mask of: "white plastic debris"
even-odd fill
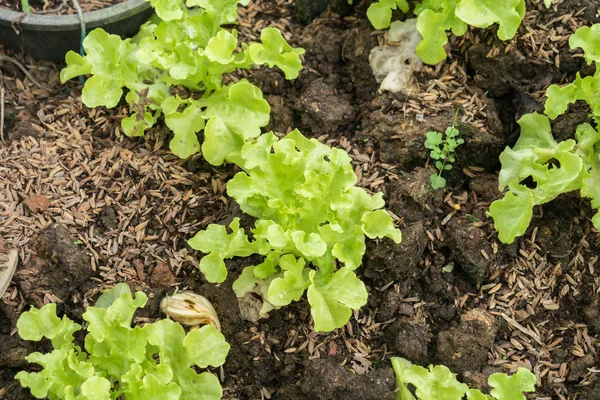
[[[422,37],[416,27],[417,18],[404,21],[396,21],[391,24],[388,34],[388,43],[393,42],[393,45],[386,45],[373,48],[369,56],[369,61],[371,68],[378,83],[380,83],[380,92],[387,91],[394,93],[402,93],[408,95],[418,92],[418,88],[414,77],[414,73],[421,70],[422,65],[422,61],[416,54],[416,48]]]
[[[11,249],[6,253],[0,252],[0,297],[4,294],[9,285],[17,266],[19,257],[18,256],[18,251],[15,249]]]

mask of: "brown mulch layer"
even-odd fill
[[[83,13],[93,11],[100,10],[125,1],[125,0],[47,0],[30,0],[29,3],[31,10],[33,14],[56,15],[77,14],[76,4],[78,3]],[[0,0],[0,8],[8,9],[13,11],[22,12],[22,2],[19,0]]]

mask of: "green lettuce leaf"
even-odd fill
[[[249,0],[190,0],[185,2],[172,0],[148,0],[157,14],[141,27],[135,38],[124,40],[101,29],[96,29],[89,33],[83,43],[85,57],[70,51],[66,57],[67,67],[60,73],[63,82],[79,75],[91,75],[82,89],[82,102],[89,107],[116,107],[126,91],[125,101],[129,104],[130,115],[122,119],[121,126],[127,136],[141,136],[163,116],[166,124],[174,134],[169,146],[172,152],[184,159],[202,150],[204,156],[211,164],[220,165],[233,152],[239,151],[245,142],[258,136],[269,120],[270,108],[257,87],[245,81],[223,86],[223,76],[240,69],[251,69],[255,64],[281,68],[288,79],[296,78],[301,68],[300,55],[304,53],[303,49],[291,47],[277,28],[265,28],[261,33],[261,43],[238,43],[237,31],[228,27],[237,21],[237,4],[247,5]],[[204,132],[205,143],[201,144],[197,136]]]
[[[280,140],[270,132],[247,142],[227,158],[244,169],[228,182],[227,193],[234,198],[244,212],[258,219],[251,230],[252,241],[239,226],[239,219],[234,219],[228,232],[224,226],[211,225],[188,242],[191,247],[207,254],[200,260],[200,268],[210,282],[220,282],[225,280],[227,272],[224,260],[254,254],[266,256],[261,264],[247,268],[233,285],[237,295],[241,298],[258,287],[260,293],[266,293],[265,303],[279,308],[297,300],[307,291],[316,330],[330,330],[343,326],[354,311],[366,303],[366,292],[364,285],[352,271],[360,265],[365,251],[365,236],[372,238],[388,237],[399,243],[402,235],[394,226],[391,216],[381,209],[384,205],[382,194],[371,196],[363,189],[355,187],[356,177],[349,156],[343,150],[330,148],[314,139],[307,139],[295,130]]]
[[[481,28],[486,28],[493,24],[497,23],[499,27],[497,35],[502,40],[508,40],[514,37],[521,22],[524,17],[526,9],[525,0],[506,0],[502,1],[490,0],[461,0],[456,9],[456,16],[467,24]]]
[[[599,194],[595,188],[597,172],[597,145],[600,141],[600,133],[589,124],[583,124],[578,127],[576,134],[577,142],[571,139],[558,143],[553,139],[548,117],[534,113],[525,115],[518,121],[521,128],[521,136],[513,148],[507,148],[500,156],[502,167],[499,177],[499,186],[501,191],[508,185],[509,191],[503,199],[493,202],[489,209],[501,242],[512,243],[516,237],[524,234],[531,220],[534,206],[547,203],[561,194],[581,189],[582,196],[590,197],[595,208],[600,207]],[[526,185],[522,182],[528,178],[533,181],[533,185]]]
[[[170,399],[199,398],[209,400],[221,399],[222,392],[218,379],[207,371],[199,374],[192,367],[221,366],[230,348],[221,333],[211,325],[192,330],[186,335],[182,326],[171,320],[163,320],[140,327],[130,327],[136,309],[144,305],[147,298],[143,292],[137,292],[134,299],[127,284],[120,284],[104,293],[98,300],[97,307],[89,307],[82,317],[89,323],[85,340],[85,352],[73,344],[73,333],[82,327],[65,317],[59,319],[56,315],[56,304],[51,304],[22,313],[17,325],[21,336],[26,339],[39,341],[43,337],[51,338],[54,350],[45,354],[36,352],[27,356],[27,360],[43,367],[39,372],[19,372],[16,377],[24,387],[30,388],[32,394],[38,398],[85,400],[125,398],[134,400],[151,398]]]
[[[524,392],[535,392],[536,376],[525,368],[519,368],[517,373],[509,376],[503,373],[496,373],[489,376],[488,384],[493,388],[489,396],[476,389],[471,389],[465,384],[458,381],[455,375],[444,365],[431,365],[427,368],[412,364],[407,360],[397,357],[392,357],[391,361],[396,377],[396,400],[463,400],[465,393],[467,400],[525,400]],[[414,397],[409,389],[412,386],[417,397]]]
[[[367,11],[367,17],[375,29],[384,29],[390,26],[393,10],[399,9],[403,12],[408,12],[409,8],[407,0],[380,0],[372,4]]]

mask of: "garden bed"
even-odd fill
[[[378,93],[368,62],[369,50],[385,40],[383,31],[375,34],[365,17],[366,4],[359,4],[349,16],[327,12],[306,27],[297,22],[291,0],[262,0],[240,9],[240,37],[255,41],[264,27],[277,26],[294,46],[305,47],[304,67],[297,81],[286,81],[278,70],[246,70],[243,75],[259,86],[272,107],[269,129],[282,134],[297,126],[303,134],[349,152],[360,187],[385,194],[386,205],[404,236],[400,246],[388,240],[371,241],[358,274],[367,283],[369,302],[342,328],[329,333],[314,333],[307,300],[271,312],[270,318],[254,323],[242,320],[231,285],[246,265],[255,265],[256,258],[227,260],[229,278],[220,285],[208,284],[197,267],[201,254],[188,247],[187,240],[210,223],[228,223],[235,217],[245,218],[224,188],[237,169],[230,165],[212,167],[199,154],[182,161],[168,151],[169,131],[159,124],[142,138],[126,138],[118,124],[127,113],[126,107],[89,109],[80,103],[81,87],[75,80],[61,86],[58,75],[63,65],[30,61],[0,48],[0,53],[20,61],[36,82],[14,64],[0,61],[0,83],[4,89],[3,135],[0,147],[0,252],[13,246],[19,250],[20,264],[0,308],[0,399],[32,398],[13,378],[14,373],[29,366],[23,358],[34,346],[15,335],[16,318],[24,309],[52,302],[73,319],[80,319],[86,305],[105,289],[125,281],[151,298],[136,320],[143,323],[160,317],[159,300],[176,289],[190,289],[207,297],[215,307],[231,349],[224,367],[212,370],[221,378],[225,399],[394,399],[395,378],[388,359],[396,354],[419,364],[445,364],[472,386],[485,388],[485,378],[492,372],[514,372],[522,365],[534,372],[538,382],[535,399],[600,399],[597,373],[600,326],[597,265],[600,236],[592,226],[589,201],[567,194],[536,210],[528,232],[509,246],[501,243],[486,212],[491,202],[501,196],[498,190],[499,154],[518,139],[518,117],[542,108],[545,90],[551,83],[569,82],[583,66],[582,58],[568,49],[568,37],[580,26],[600,22],[596,1],[566,0],[548,10],[532,0],[515,40],[501,43],[492,30],[475,29],[450,41],[451,57],[435,67],[426,66],[418,75],[420,93],[413,97]],[[429,150],[423,147],[427,130],[442,131],[452,124],[455,108],[459,109],[457,127],[465,141],[449,174],[447,189],[434,191],[430,185]],[[556,139],[571,138],[577,124],[588,120],[588,109],[575,107],[553,124]]]

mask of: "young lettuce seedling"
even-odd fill
[[[229,157],[244,171],[238,173],[228,182],[227,193],[237,201],[243,211],[257,219],[250,240],[236,217],[230,225],[230,234],[225,226],[213,224],[189,240],[190,246],[207,254],[200,262],[200,268],[209,282],[221,283],[226,279],[227,271],[224,260],[235,257],[246,257],[256,253],[265,257],[262,263],[246,268],[232,286],[238,297],[244,297],[252,292],[259,293],[264,300],[261,316],[265,316],[268,311],[298,301],[306,291],[316,331],[330,331],[345,325],[354,311],[366,304],[367,292],[364,284],[354,272],[361,264],[366,249],[365,236],[372,239],[387,237],[399,244],[402,234],[394,226],[391,216],[383,208],[384,202],[382,193],[371,196],[363,189],[355,186],[357,179],[349,156],[345,151],[325,145],[314,139],[307,139],[297,129],[280,140],[272,133],[262,135],[254,141],[245,144],[241,150]]]
[[[493,388],[488,396],[477,389],[471,389],[465,384],[458,381],[455,375],[444,365],[431,365],[427,368],[412,364],[408,360],[393,356],[391,360],[396,377],[396,400],[463,400],[465,395],[467,400],[527,400],[523,392],[535,392],[536,376],[525,368],[519,368],[517,373],[509,375],[502,373],[495,373],[489,376],[488,384]],[[408,388],[412,386],[417,397],[413,395]]]
[[[424,0],[415,6],[414,12],[418,17],[417,28],[423,39],[417,47],[417,54],[426,64],[436,64],[447,57],[444,47],[448,40],[446,32],[451,30],[454,35],[461,36],[465,33],[469,25],[481,28],[486,28],[494,24],[498,24],[498,37],[502,40],[509,40],[515,35],[520,24],[524,17],[526,9],[526,0]],[[406,13],[410,10],[407,0],[380,0],[371,5],[367,11],[367,16],[375,29],[386,29],[391,25],[392,11],[398,9]],[[553,0],[544,0],[545,7],[550,7]]]
[[[245,80],[223,85],[223,75],[241,69],[250,69],[256,65],[277,66],[284,72],[287,79],[296,79],[301,68],[300,56],[305,50],[291,47],[277,28],[267,28],[261,31],[261,43],[238,43],[236,30],[228,30],[222,27],[237,22],[237,3],[248,4],[250,0],[190,0],[185,3],[180,0],[149,0],[157,14],[143,25],[133,39],[123,39],[96,28],[83,41],[85,57],[71,51],[66,56],[67,67],[60,73],[62,83],[76,76],[91,74],[82,91],[82,102],[89,107],[104,106],[110,108],[116,107],[127,88],[126,100],[129,105],[131,115],[120,122],[123,130],[127,136],[140,136],[162,116],[167,126],[175,134],[169,145],[171,152],[184,159],[200,151],[198,132],[204,132],[202,151],[205,160],[214,165],[220,165],[230,153],[241,149],[244,143],[257,137],[269,120],[270,108],[260,89]]]
[[[574,139],[558,142],[553,138],[549,117],[534,113],[525,115],[518,121],[521,128],[520,138],[512,148],[507,147],[500,156],[502,167],[499,177],[499,190],[509,189],[503,198],[492,203],[489,212],[494,220],[494,225],[499,234],[499,239],[504,243],[512,243],[516,237],[525,233],[531,221],[534,206],[544,204],[564,193],[580,190],[581,196],[590,198],[592,207],[596,209],[600,209],[600,132],[598,128],[586,123],[579,125],[576,130]],[[545,113],[553,119],[564,113],[570,104],[580,100],[588,102],[597,126],[600,121],[600,52],[598,45],[600,41],[600,24],[596,24],[591,27],[582,27],[570,38],[569,43],[572,48],[582,47],[587,63],[596,63],[596,74],[583,78],[578,74],[574,83],[561,87],[554,85],[548,88]],[[592,220],[595,227],[600,230],[600,212],[596,212]],[[529,177],[535,184],[532,188],[522,182]]]
[[[224,363],[229,347],[221,333],[211,324],[192,330],[186,335],[181,325],[171,320],[166,319],[139,327],[131,327],[134,312],[145,305],[147,297],[143,292],[137,292],[134,299],[127,284],[119,284],[115,288],[105,291],[98,300],[95,307],[89,307],[82,317],[88,323],[84,350],[74,343],[73,334],[82,327],[65,316],[59,318],[56,314],[56,304],[48,304],[40,309],[33,308],[22,314],[17,323],[19,335],[26,340],[39,341],[44,337],[51,340],[54,350],[49,353],[32,353],[25,358],[30,362],[38,364],[43,368],[40,372],[19,372],[16,377],[23,387],[27,387],[36,398],[87,400],[125,399],[129,400],[164,399],[190,399],[217,400],[222,398],[222,390],[218,378],[209,372],[196,373],[195,367],[205,368],[209,366],[217,367]]]

